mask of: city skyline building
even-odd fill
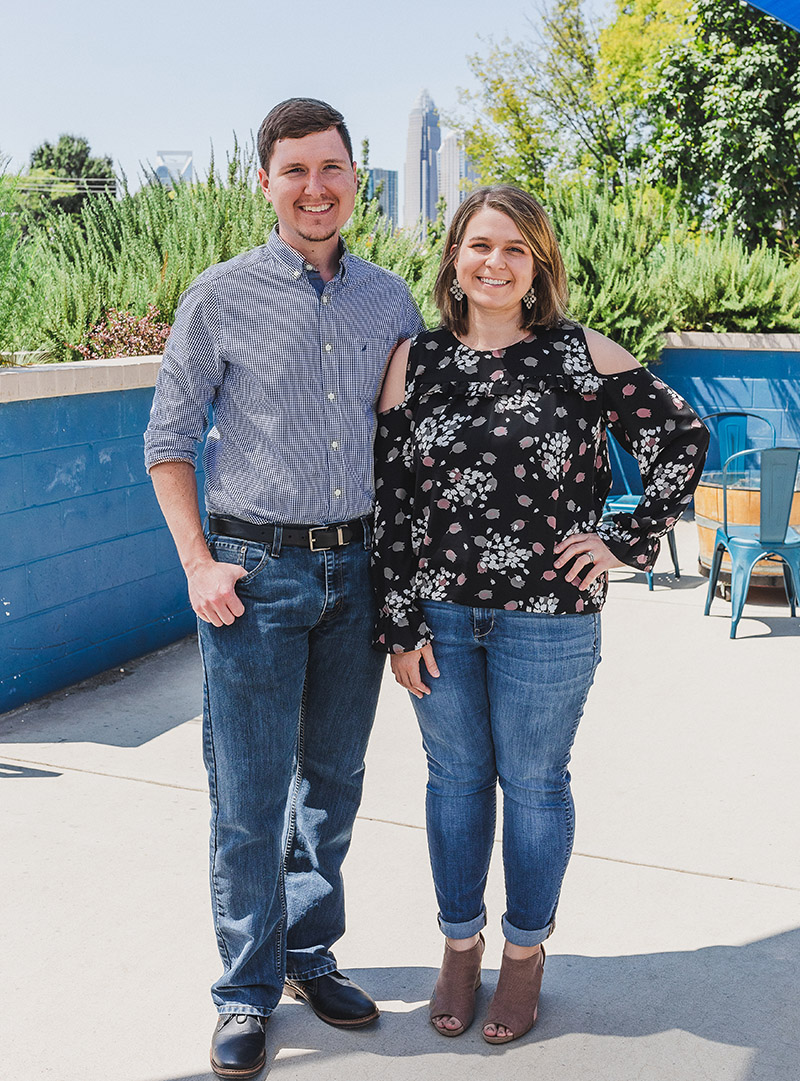
[[[469,181],[477,181],[477,174],[465,152],[461,136],[456,132],[452,132],[443,139],[438,154],[438,172],[439,194],[446,201],[445,225],[449,227],[456,209],[469,193]]]
[[[378,195],[379,204],[383,213],[390,223],[392,230],[396,229],[398,225],[398,171],[375,168],[370,168],[368,173],[367,196],[371,200],[380,186],[380,191]]]
[[[421,217],[423,226],[428,221],[435,219],[438,196],[438,180],[437,153],[441,144],[441,135],[437,109],[427,90],[422,90],[409,116],[404,181],[404,210],[403,223],[406,228],[413,228]]]

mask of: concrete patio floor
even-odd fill
[[[603,658],[576,744],[572,767],[578,816],[577,839],[548,956],[539,1022],[525,1039],[498,1049],[482,1042],[479,1023],[458,1040],[442,1040],[427,1023],[426,1005],[442,953],[424,836],[424,762],[412,711],[403,693],[387,677],[369,755],[365,795],[347,864],[348,932],[336,950],[341,966],[379,999],[383,1013],[377,1025],[356,1033],[327,1028],[302,1005],[285,999],[268,1024],[266,1071],[272,1081],[390,1081],[541,1078],[547,1081],[796,1081],[800,1074],[800,848],[798,844],[800,619],[791,619],[783,600],[747,604],[736,642],[728,640],[730,605],[717,599],[709,619],[702,616],[706,581],[696,574],[694,526],[681,523],[677,539],[685,574],[679,582],[662,572],[650,594],[642,577],[617,571],[604,618]],[[207,885],[207,800],[200,748],[201,683],[196,644],[190,639],[0,718],[0,826],[3,854],[0,1043],[2,1081],[199,1081],[210,1077],[207,1054],[215,1017],[207,989],[218,970]],[[495,983],[501,948],[502,880],[498,845],[489,886],[487,948],[478,1020]]]

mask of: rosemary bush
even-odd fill
[[[20,317],[28,283],[29,268],[32,246],[24,235],[23,223],[19,211],[14,179],[6,176],[0,168],[0,351],[14,347],[14,323]]]
[[[605,188],[585,185],[550,189],[547,198],[564,255],[570,286],[570,307],[575,318],[621,343],[642,362],[654,361],[660,352],[662,332],[687,330],[772,332],[800,330],[800,262],[795,258],[789,261],[774,247],[748,248],[729,225],[726,231],[699,233],[691,226],[679,203],[680,193],[666,200],[655,190],[642,185],[626,188],[613,198]]]
[[[51,360],[79,359],[86,354],[92,329],[106,324],[109,311],[118,313],[117,339],[126,324],[135,330],[137,320],[171,323],[181,293],[203,269],[263,243],[275,221],[274,212],[255,185],[254,155],[236,146],[223,178],[212,168],[206,181],[166,188],[155,182],[119,199],[97,196],[86,202],[79,215],[53,214],[25,239],[17,216],[0,211],[0,340],[7,348],[46,349]],[[564,254],[571,291],[571,315],[621,343],[644,363],[658,357],[663,331],[693,329],[720,331],[790,331],[800,329],[800,263],[764,246],[749,250],[731,232],[699,233],[690,227],[679,203],[680,193],[668,199],[646,185],[624,188],[614,197],[602,184],[551,185],[546,198]],[[350,251],[399,274],[407,281],[429,326],[439,322],[431,297],[443,241],[434,228],[423,243],[412,233],[392,232],[378,205],[360,196],[345,234]]]

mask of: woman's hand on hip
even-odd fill
[[[555,545],[554,551],[559,557],[553,565],[557,570],[573,561],[565,576],[566,581],[575,583],[579,589],[585,589],[593,582],[611,568],[624,566],[623,562],[616,558],[600,537],[593,533],[577,533],[564,538]],[[585,571],[582,581],[576,579]]]
[[[412,694],[418,698],[430,693],[430,689],[422,680],[420,660],[422,660],[429,675],[435,678],[440,674],[435,661],[432,645],[427,644],[421,649],[391,655],[390,662],[393,674],[397,682]]]

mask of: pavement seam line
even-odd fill
[[[743,878],[736,876],[697,871],[637,861],[627,860],[617,857],[602,856],[573,850],[572,856],[576,857],[597,860],[649,869],[653,869],[705,878],[741,883],[796,892],[800,892],[800,887]],[[424,832],[426,827],[418,825],[373,817],[358,815],[359,820],[414,829]],[[501,840],[496,838],[494,844],[502,844]]]
[[[0,755],[0,766],[2,761],[13,762],[34,766],[44,766],[52,769],[89,775],[134,782],[203,794],[207,794],[207,788],[188,786],[125,775],[119,775],[102,771],[85,769],[56,763],[17,758],[7,755]]]
[[[571,855],[580,858],[584,858],[649,869],[653,869],[711,879],[734,882],[796,892],[800,892],[800,887],[740,878],[736,876],[695,871],[668,866],[629,860],[575,851]],[[36,766],[43,766],[53,769],[145,784],[202,794],[207,794],[207,789],[181,785],[138,777],[134,777],[72,767],[50,762],[17,758],[3,754],[2,760]],[[357,815],[357,820],[412,829],[424,832],[426,827],[410,823],[406,823],[369,816]]]

